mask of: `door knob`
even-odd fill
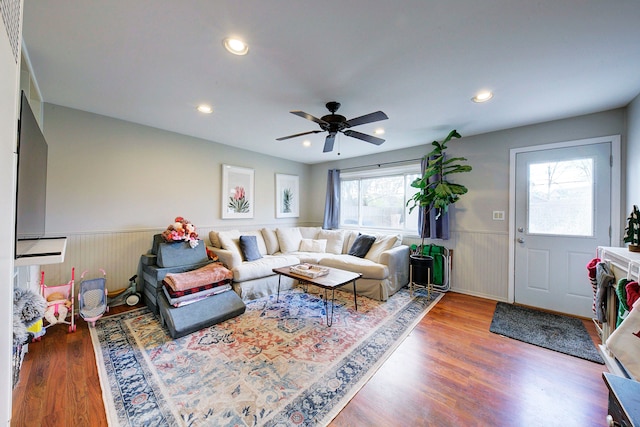
[[[520,232],[524,232],[524,228],[522,227],[518,227],[517,231]]]
[[[517,242],[520,243],[525,243],[525,239],[521,237],[517,239]]]

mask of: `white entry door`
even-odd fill
[[[515,215],[514,298],[516,303],[584,317],[592,317],[593,291],[587,275],[586,265],[595,256],[597,246],[610,246],[611,206],[611,142],[520,153],[516,154],[515,187]]]

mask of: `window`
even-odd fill
[[[340,205],[340,226],[345,228],[356,227],[416,232],[419,212],[415,209],[410,215],[405,203],[417,190],[409,185],[420,175],[420,167],[417,163],[407,166],[355,172],[347,172],[341,173]]]
[[[594,183],[593,178],[594,158],[581,158],[575,160],[555,162],[535,163],[529,165],[528,216],[528,232],[532,234],[564,235],[571,236],[594,236]]]

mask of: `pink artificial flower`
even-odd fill
[[[234,199],[236,200],[240,200],[245,198],[245,193],[244,188],[240,186],[236,186],[235,189]]]

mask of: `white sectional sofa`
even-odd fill
[[[234,278],[233,289],[246,301],[276,293],[279,278],[271,269],[302,263],[311,263],[361,273],[363,277],[357,281],[357,293],[383,302],[409,282],[409,247],[401,244],[401,235],[375,235],[375,241],[363,257],[348,254],[360,232],[350,230],[324,230],[319,227],[284,227],[275,229],[212,231],[209,234],[211,244],[208,248],[233,272]],[[295,281],[291,279],[282,276],[281,289],[291,289]],[[351,288],[347,286],[342,289],[349,291]],[[241,235],[244,246],[241,248]],[[248,255],[249,261],[243,254]]]

